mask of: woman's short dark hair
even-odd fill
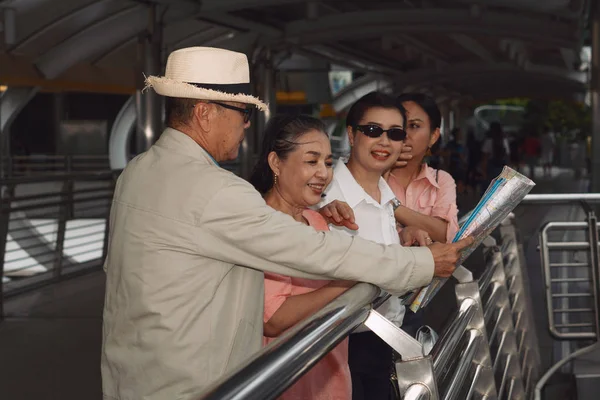
[[[271,152],[275,152],[280,159],[286,159],[290,153],[296,149],[302,136],[313,130],[321,131],[325,135],[326,128],[323,122],[316,118],[305,115],[287,116],[282,115],[272,117],[266,126],[263,139],[259,158],[250,177],[249,181],[261,194],[265,194],[273,187],[274,181],[274,174],[268,163],[268,157]]]
[[[402,104],[397,102],[394,97],[385,93],[375,91],[367,94],[355,102],[350,108],[346,117],[346,126],[354,127],[359,124],[360,121],[368,110],[374,108],[395,109],[399,111],[403,118],[403,127],[406,123],[406,111]]]
[[[426,94],[420,93],[404,93],[399,95],[397,99],[399,103],[409,102],[413,102],[420,106],[425,112],[429,116],[431,130],[432,132],[436,129],[441,127],[441,119],[442,121],[441,113],[434,99],[430,96]]]

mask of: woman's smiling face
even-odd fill
[[[283,160],[279,159],[275,161],[276,168],[275,172],[278,176],[278,189],[282,197],[289,201],[293,206],[302,207],[310,207],[320,202],[322,194],[332,180],[333,174],[332,166],[333,162],[330,143],[327,134],[321,131],[311,130],[297,138],[297,147]]]
[[[389,139],[387,132],[376,138],[370,137],[366,135],[359,130],[348,126],[348,134],[350,143],[352,147],[351,152],[351,158],[366,169],[372,171],[377,171],[381,174],[392,167],[398,158],[402,150],[404,143],[403,141],[395,141]],[[398,128],[403,129],[405,121],[400,111],[395,108],[374,107],[367,110],[357,125],[375,125],[381,127],[384,131],[393,128]]]

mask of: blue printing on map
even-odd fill
[[[487,193],[481,200],[471,214],[467,221],[463,225],[453,240],[454,243],[459,240],[461,236],[468,227],[473,221],[481,210],[487,203],[492,196],[497,191],[498,187],[507,180],[504,178],[498,178]]]

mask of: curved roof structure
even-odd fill
[[[120,0],[0,0],[3,40],[0,44],[0,81],[10,86],[38,86],[46,89],[102,91],[132,93],[142,72],[137,66],[138,38],[148,32],[150,18],[155,15],[162,27],[163,56],[178,48],[196,45],[224,47],[245,52],[252,58],[262,46],[270,46],[280,68],[294,68],[294,62],[284,62],[291,54],[322,60],[368,74],[373,80],[389,82],[395,89],[428,90],[439,96],[451,98],[481,99],[511,96],[548,96],[570,98],[586,92],[586,72],[579,72],[579,56],[588,17],[589,0],[489,0],[485,2],[468,0],[380,0]]]

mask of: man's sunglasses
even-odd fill
[[[379,126],[375,125],[356,125],[352,128],[358,130],[367,136],[372,138],[376,138],[380,137],[383,133],[387,133],[389,139],[395,141],[403,141],[406,139],[407,135],[406,131],[401,128],[392,128],[385,130]]]
[[[252,107],[248,108],[242,108],[223,103],[214,101],[211,101],[210,103],[218,105],[224,108],[232,110],[237,111],[243,114],[243,117],[244,123],[248,123],[251,117],[253,112],[253,108]]]

